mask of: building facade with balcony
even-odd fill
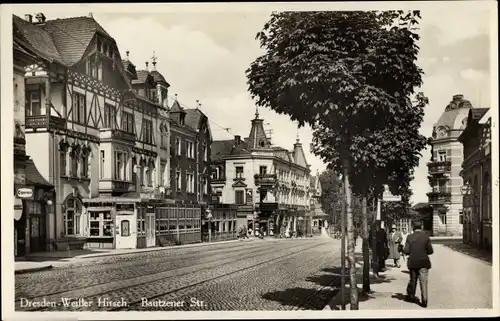
[[[138,70],[128,58],[123,59],[115,41],[92,16],[50,20],[38,13],[36,23],[30,14],[23,19],[13,16],[14,31],[28,44],[39,59],[25,69],[26,118],[26,146],[43,178],[55,187],[54,216],[47,219],[47,242],[52,251],[76,247],[123,248],[147,247],[178,242],[199,242],[201,209],[197,206],[175,205],[175,195],[171,192],[170,155],[171,122],[167,100],[169,84],[156,69],[156,58],[153,59],[153,70]]]
[[[468,187],[467,193],[463,193],[463,210],[464,214],[463,237],[464,242],[468,243],[480,248],[492,250],[492,173],[491,150],[491,116],[489,108],[476,108],[469,111],[467,126],[458,139],[463,145],[463,159],[461,175],[464,183],[464,187]]]
[[[256,117],[251,122],[251,129],[248,138],[243,139],[239,136],[235,136],[234,140],[214,141],[212,147],[212,185],[214,209],[221,204],[233,204],[237,206],[236,230],[243,226],[254,231],[262,228],[266,235],[276,235],[286,230],[295,231],[301,230],[298,221],[303,221],[309,212],[310,167],[307,163],[302,149],[302,145],[298,139],[292,151],[280,147],[272,146],[264,130],[263,121],[256,112]]]
[[[427,194],[428,198],[428,204],[433,208],[433,214],[432,233],[435,235],[451,235],[458,236],[462,235],[462,225],[463,221],[461,188],[462,184],[462,178],[460,174],[463,157],[463,150],[462,145],[457,139],[465,128],[469,111],[473,108],[470,102],[461,95],[454,95],[452,101],[448,104],[433,128],[433,132],[432,136],[429,140],[431,147],[431,160],[428,164],[428,177],[430,186],[432,190]]]
[[[330,222],[328,220],[330,216],[323,211],[321,204],[322,189],[319,172],[318,171],[316,176],[310,176],[310,186],[309,190],[310,210],[312,218],[311,234],[317,234],[326,233]],[[310,233],[306,227],[307,233]]]

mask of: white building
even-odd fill
[[[292,151],[276,146],[272,146],[265,132],[263,125],[263,119],[258,119],[260,114],[256,113],[256,117],[251,121],[252,125],[249,136],[242,140],[240,136],[235,136],[234,140],[214,141],[212,145],[212,177],[211,184],[213,192],[214,208],[221,204],[237,204],[237,228],[244,225],[253,230],[262,227],[267,235],[279,233],[287,229],[304,233],[311,222],[309,213],[310,199],[309,191],[310,187],[310,167],[307,163],[300,141],[297,139]]]

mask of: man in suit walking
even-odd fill
[[[414,222],[413,227],[414,233],[408,236],[404,247],[403,252],[409,256],[408,261],[408,266],[410,278],[407,288],[407,294],[406,301],[415,303],[419,302],[415,295],[416,291],[417,279],[419,280],[422,300],[420,304],[424,307],[427,307],[428,299],[428,280],[429,270],[431,267],[431,263],[429,255],[433,254],[433,248],[429,236],[423,232],[421,222]]]

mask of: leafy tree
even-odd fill
[[[377,190],[378,186],[372,187],[369,183],[388,176],[400,177],[388,169],[395,165],[407,164],[400,161],[403,157],[391,159],[395,149],[404,147],[399,139],[395,144],[394,128],[403,129],[400,123],[407,113],[416,114],[409,98],[415,94],[414,89],[422,84],[421,70],[415,63],[418,54],[417,35],[412,30],[420,17],[419,12],[387,11],[323,12],[290,12],[274,13],[257,36],[266,53],[255,60],[247,71],[249,90],[257,105],[270,108],[277,112],[286,114],[301,125],[309,123],[315,131],[315,142],[313,152],[323,158],[336,172],[341,173],[344,181],[347,223],[348,255],[351,295],[351,309],[358,309],[356,273],[354,254],[354,226],[351,187],[351,182],[358,183],[359,174],[370,176],[366,190]],[[373,173],[359,166],[364,161],[369,169],[376,162]],[[382,165],[376,158],[386,156]],[[391,144],[389,151],[383,148]],[[378,142],[382,136],[385,143]]]

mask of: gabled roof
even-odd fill
[[[50,34],[41,28],[28,22],[13,14],[13,29],[14,37],[19,37],[27,42],[32,48],[33,52],[40,56],[40,57],[49,61],[54,61],[64,65],[66,65],[60,54]]]
[[[186,114],[186,118],[185,121],[186,125],[195,130],[198,130],[200,127],[200,122],[203,116],[203,113],[198,109],[185,109]]]
[[[465,137],[469,136],[474,127],[478,124],[481,119],[489,110],[489,108],[473,108],[475,109],[470,109],[468,114],[467,121],[467,125],[463,131],[460,135],[457,140],[460,142],[463,142]]]
[[[97,32],[101,33],[107,37],[116,45],[115,41],[93,17],[82,16],[84,17],[74,17],[61,19],[49,20],[43,25],[40,25],[40,29],[43,29],[51,35],[60,55],[70,67],[82,59],[83,55]]]
[[[235,142],[232,138],[231,140],[225,140],[213,141],[211,145],[211,160],[215,162],[222,160],[225,156],[237,156],[251,154],[246,143],[242,141],[240,143],[238,146],[235,146]]]

